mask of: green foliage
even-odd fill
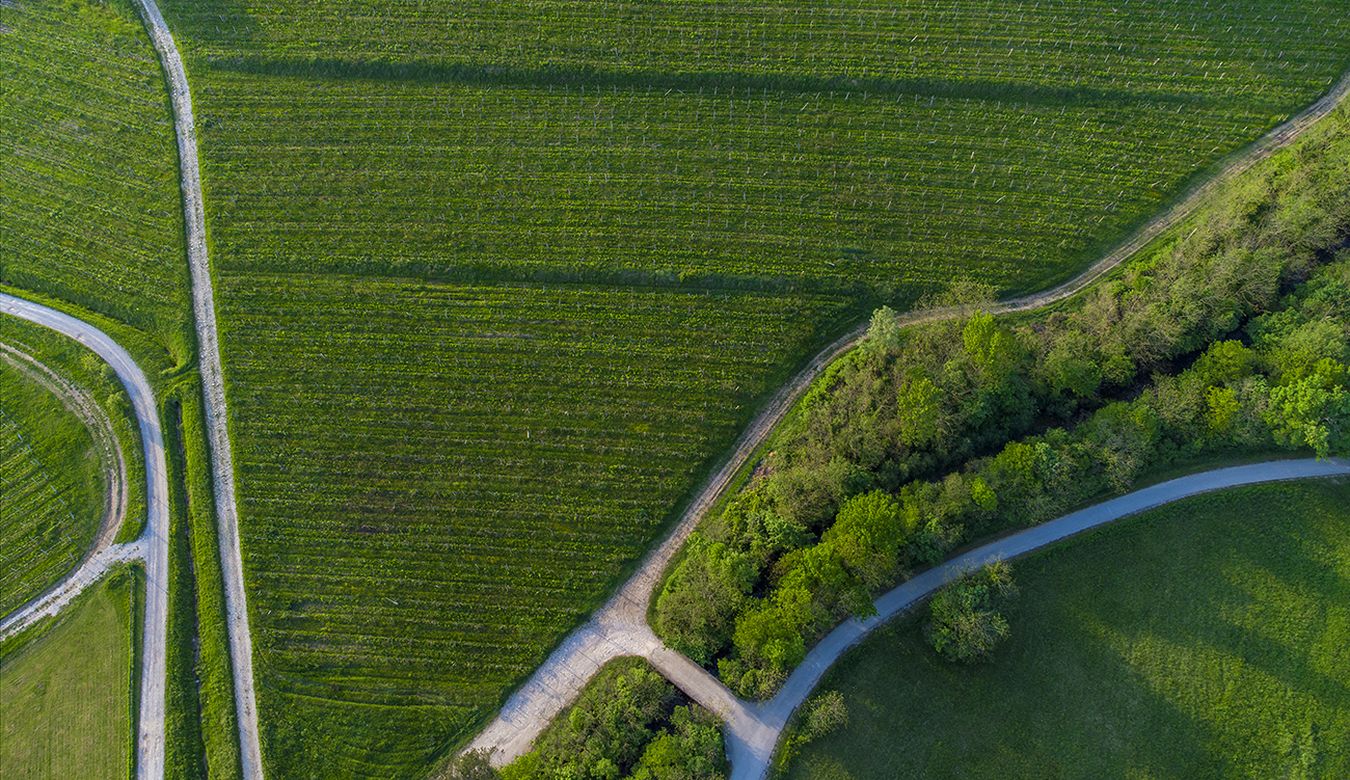
[[[63,400],[29,374],[28,363],[12,363],[0,351],[0,518],[0,615],[6,615],[72,572],[91,547],[105,512],[105,484],[100,453],[83,421],[63,405]]]
[[[662,676],[644,662],[626,658],[609,664],[588,683],[578,700],[537,739],[535,749],[502,770],[501,776],[506,780],[716,780],[724,779],[727,767],[718,720],[701,708],[686,701]],[[487,776],[471,756],[455,762],[449,776],[466,780]]]
[[[930,619],[924,630],[929,642],[936,652],[949,660],[965,663],[987,660],[995,648],[1009,637],[1009,624],[999,610],[999,604],[1017,593],[1012,580],[1011,567],[1005,562],[995,562],[942,588],[930,601]]]
[[[870,597],[919,565],[936,563],[958,544],[1009,528],[1041,522],[1104,494],[1128,491],[1145,473],[1193,458],[1251,448],[1309,450],[1324,456],[1347,450],[1350,420],[1345,361],[1350,339],[1350,254],[1335,259],[1350,232],[1350,171],[1341,162],[1350,142],[1350,125],[1344,110],[1287,154],[1277,156],[1225,190],[1207,209],[1108,282],[1048,313],[1006,322],[978,312],[961,321],[910,328],[887,338],[896,345],[889,353],[872,346],[839,363],[779,439],[747,491],[731,501],[723,517],[786,517],[820,532],[786,548],[768,544],[753,524],[718,519],[702,529],[718,554],[759,562],[748,584],[739,580],[741,598],[717,614],[724,627],[727,608],[740,610],[732,643],[682,636],[684,645],[712,649],[722,679],[744,695],[769,695],[811,643],[847,614],[868,614]],[[896,496],[884,523],[859,522],[851,502],[879,499]],[[973,636],[996,637],[1003,629],[991,612],[967,625]],[[1032,425],[1058,419],[1070,423],[1021,438]],[[662,593],[666,603],[680,603],[678,580]],[[1289,211],[1287,204],[1314,200],[1325,205]],[[1134,396],[1132,401],[1110,401],[1113,389]]]
[[[954,665],[932,651],[921,629],[925,616],[918,612],[880,630],[843,657],[822,683],[840,691],[853,713],[884,713],[882,717],[853,717],[845,728],[801,748],[783,776],[788,779],[991,776],[1019,780],[1085,772],[1098,777],[1344,777],[1350,774],[1350,712],[1345,685],[1346,647],[1350,647],[1350,600],[1345,599],[1345,573],[1350,565],[1350,481],[1342,479],[1263,485],[1212,493],[1160,508],[1027,557],[1017,564],[1018,599],[1013,633],[990,664]]]

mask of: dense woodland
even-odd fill
[[[657,631],[673,646],[712,667],[742,696],[771,695],[812,642],[848,614],[868,614],[872,596],[971,540],[1048,519],[1104,494],[1123,492],[1167,466],[1230,453],[1309,450],[1322,457],[1350,449],[1350,158],[1350,124],[1342,110],[1315,137],[1243,181],[1140,262],[1047,316],[997,318],[979,310],[955,321],[902,330],[889,310],[877,311],[865,344],[819,383],[749,484],[720,515],[695,534],[657,599]]]

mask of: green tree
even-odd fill
[[[925,630],[933,649],[950,660],[966,663],[987,659],[998,644],[1008,637],[1009,631],[1007,620],[997,610],[997,604],[1015,593],[1010,566],[1005,562],[995,562],[946,586],[935,595],[930,603],[930,620]]]

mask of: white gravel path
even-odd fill
[[[227,433],[227,415],[213,294],[213,285],[207,250],[202,193],[192,101],[182,58],[155,0],[138,0],[139,8],[163,67],[172,101],[180,164],[180,184],[183,197],[194,315],[208,435],[225,593],[225,602],[243,774],[244,780],[255,780],[263,776],[257,720],[251,642],[238,523],[231,444]]]
[[[139,425],[145,461],[147,520],[141,539],[130,545],[114,545],[96,554],[54,590],[35,603],[6,618],[0,636],[8,635],[40,618],[55,613],[118,561],[142,559],[146,568],[146,588],[141,660],[138,729],[136,748],[137,777],[146,780],[159,780],[164,774],[165,667],[167,634],[168,530],[167,479],[163,438],[151,384],[127,352],[99,329],[65,313],[0,292],[0,314],[18,317],[72,337],[104,359],[113,369],[126,390]]]
[[[681,665],[651,632],[646,623],[646,611],[664,571],[709,508],[714,505],[749,458],[812,383],[830,363],[860,342],[868,328],[865,322],[824,349],[772,396],[738,439],[723,465],[704,483],[669,534],[641,563],[636,571],[592,618],[567,637],[525,683],[510,696],[498,715],[464,750],[488,750],[495,765],[503,765],[527,751],[535,738],[575,698],[600,665],[620,656],[642,656],[652,661],[693,698],[711,697],[708,680],[720,687],[720,683],[691,662]],[[1194,213],[1217,187],[1286,146],[1341,104],[1350,92],[1349,71],[1320,100],[1263,136],[1170,208],[1138,229],[1133,235],[1074,278],[1050,290],[1001,302],[988,308],[997,314],[1045,307],[1071,297],[1119,265],[1165,231]],[[763,723],[750,705],[725,701],[736,697],[725,691],[715,696],[728,719],[729,744],[734,762],[739,768],[757,754],[770,730],[776,742],[778,730]],[[910,312],[899,317],[900,324],[907,325],[953,318],[966,313],[958,307]],[[738,768],[735,777],[749,777]],[[706,681],[688,667],[703,673]]]

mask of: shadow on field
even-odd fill
[[[1202,105],[1211,101],[1207,97],[1161,92],[1090,88],[1063,88],[1033,84],[979,80],[954,81],[924,78],[895,78],[706,72],[625,71],[571,66],[547,66],[530,68],[469,63],[403,62],[362,62],[334,59],[240,57],[213,59],[211,66],[220,70],[259,75],[323,79],[358,80],[530,88],[601,89],[632,91],[667,91],[683,93],[728,93],[728,97],[751,97],[768,92],[808,95],[821,93],[922,98],[1001,100],[1027,104],[1074,105],[1179,104]]]

